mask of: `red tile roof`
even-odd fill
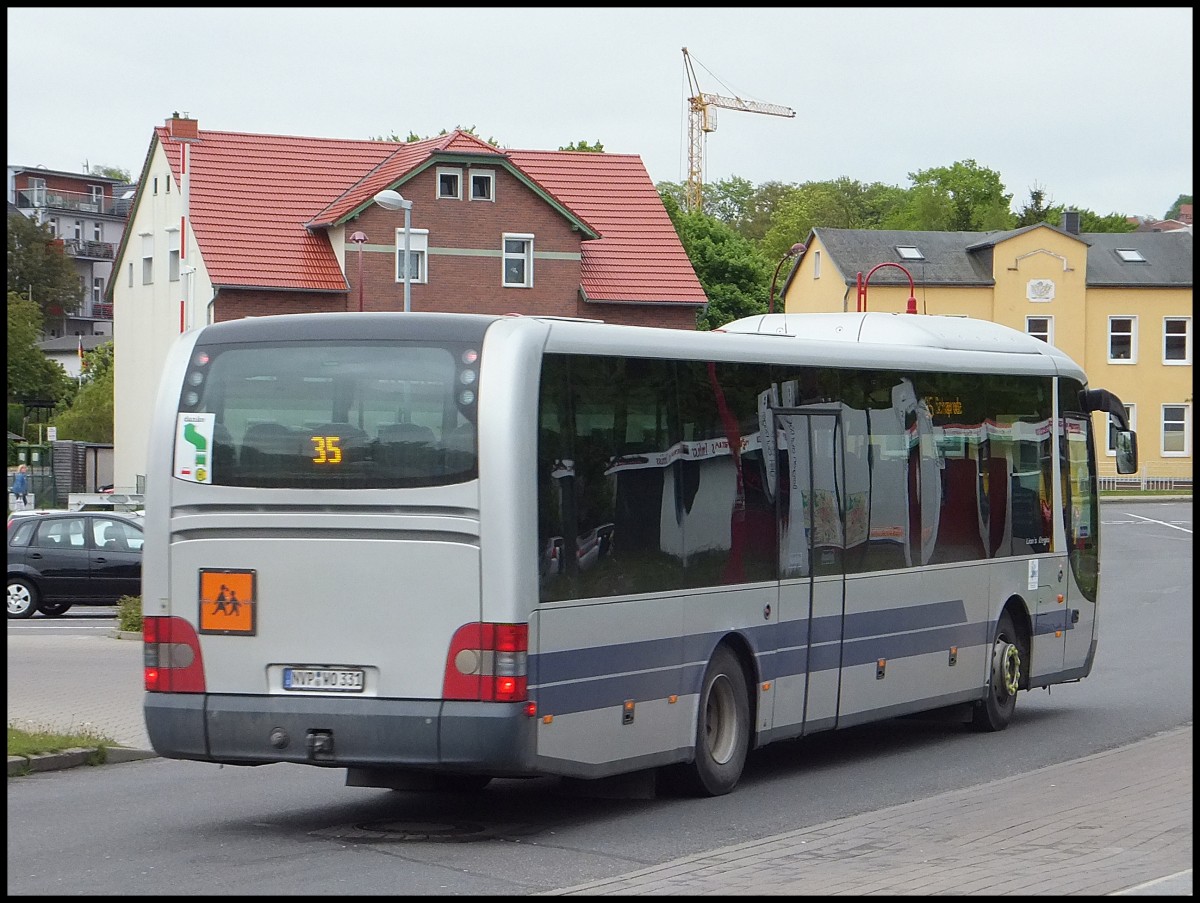
[[[705,304],[707,299],[645,168],[638,155],[499,149],[459,129],[446,135],[411,143],[347,140],[202,131],[191,155],[190,223],[214,286],[346,292],[348,286],[323,227],[337,224],[370,203],[376,192],[396,185],[435,156],[445,160],[455,155],[492,156],[525,178],[567,217],[598,238],[582,242],[581,284],[587,298],[594,301]],[[182,145],[170,140],[166,125],[154,131],[178,180],[182,159]]]

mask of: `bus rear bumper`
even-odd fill
[[[146,692],[144,710],[147,731],[155,752],[164,757],[243,765],[289,762],[335,767],[368,768],[410,768],[520,776],[533,774],[537,722],[525,713],[523,703],[494,703],[334,697],[253,696]]]

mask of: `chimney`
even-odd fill
[[[1064,210],[1062,216],[1062,226],[1063,230],[1071,234],[1076,235],[1080,235],[1080,215],[1078,211],[1074,210]]]
[[[170,138],[179,141],[198,141],[198,121],[188,118],[186,112],[182,118],[177,111],[165,121]]]

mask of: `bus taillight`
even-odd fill
[[[148,692],[172,692],[203,693],[206,689],[200,647],[194,628],[186,621],[177,617],[145,617],[143,621],[144,655],[144,686]]]
[[[528,624],[470,623],[459,628],[452,638],[446,661],[443,688],[443,699],[481,701],[516,702],[525,701],[527,690]]]

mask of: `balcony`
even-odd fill
[[[64,251],[68,256],[107,260],[113,260],[115,253],[115,245],[110,242],[93,241],[76,239],[62,239],[62,246]]]
[[[51,213],[55,211],[98,215],[126,216],[131,206],[131,200],[122,198],[98,197],[89,193],[65,191],[54,191],[47,189],[26,189],[15,191],[14,204],[22,210],[41,209]]]

